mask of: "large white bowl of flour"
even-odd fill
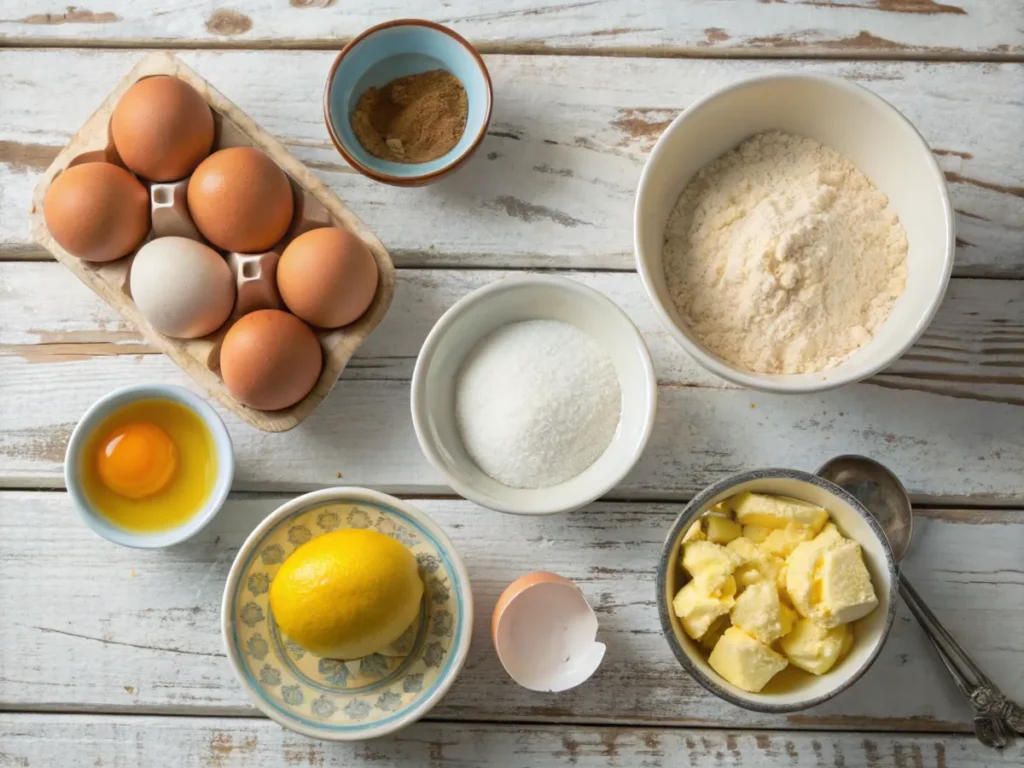
[[[942,301],[952,268],[955,243],[953,210],[942,173],[925,140],[899,111],[865,88],[835,77],[801,74],[779,74],[751,78],[712,93],[684,110],[661,135],[646,164],[639,185],[634,214],[634,242],[638,271],[659,316],[677,342],[707,370],[734,383],[758,390],[788,393],[821,391],[857,381],[879,372],[902,355],[926,329]],[[905,284],[901,267],[893,282],[903,288],[881,321],[869,331],[870,340],[851,353],[836,357],[819,369],[796,373],[778,373],[752,365],[763,330],[756,308],[768,305],[773,297],[752,299],[749,292],[724,290],[712,300],[690,302],[704,308],[712,321],[716,301],[747,318],[743,323],[734,323],[711,343],[706,325],[697,330],[678,308],[689,296],[680,297],[681,285],[710,288],[715,278],[681,283],[678,274],[679,198],[702,169],[756,135],[776,131],[812,140],[848,159],[886,199],[906,234]],[[875,233],[867,233],[866,273],[885,286],[894,262],[878,255]],[[705,240],[703,254],[708,270],[737,270],[735,253],[715,264],[715,248],[728,245],[741,254],[746,241]],[[861,221],[855,217],[837,217],[829,226],[842,226],[853,240],[862,236]],[[855,271],[845,277],[851,301],[864,301],[865,286],[858,284]],[[818,344],[822,335],[817,322],[806,331],[807,340]],[[744,222],[753,248],[763,245],[749,235],[756,223]],[[808,355],[809,367],[828,356],[824,353]],[[835,286],[830,286],[833,308],[841,307]],[[847,238],[836,238],[834,229],[831,243],[848,247]],[[720,311],[718,320],[728,324],[729,313]],[[798,349],[803,340],[798,336],[789,349]],[[684,253],[699,253],[688,241]],[[722,227],[730,226],[729,216],[722,216]],[[818,250],[828,254],[827,241]],[[667,263],[673,280],[666,278]],[[835,331],[845,330],[837,321]]]

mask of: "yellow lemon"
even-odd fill
[[[280,568],[272,583],[269,598],[274,617],[280,629],[291,639],[312,653],[322,657],[345,659],[359,658],[379,651],[394,641],[407,629],[417,616],[424,589],[413,554],[404,546],[388,536],[366,529],[347,529],[326,534],[313,539],[296,549]]]

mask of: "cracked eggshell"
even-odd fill
[[[130,276],[130,291],[138,309],[158,332],[177,338],[198,338],[214,332],[228,319],[235,301],[235,281],[230,269],[224,259],[213,249],[197,241],[182,237],[162,237],[151,241],[139,249],[132,264]]]
[[[492,637],[498,657],[506,671],[515,682],[530,690],[544,692],[560,692],[576,687],[590,678],[599,667],[605,654],[606,646],[596,641],[598,624],[596,615],[579,588],[572,582],[554,573],[538,571],[526,574],[510,584],[499,598],[492,615]]]

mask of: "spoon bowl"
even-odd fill
[[[842,455],[829,460],[818,469],[815,474],[841,487],[863,504],[880,523],[888,539],[895,561],[900,562],[909,550],[913,532],[913,512],[909,495],[900,481],[887,467],[867,457],[858,455]]]

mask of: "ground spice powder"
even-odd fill
[[[366,151],[380,159],[408,164],[428,162],[446,154],[459,142],[465,130],[468,108],[467,95],[461,82],[449,72],[440,69],[395,79],[381,88],[371,87],[360,97],[351,122],[357,138]]]

